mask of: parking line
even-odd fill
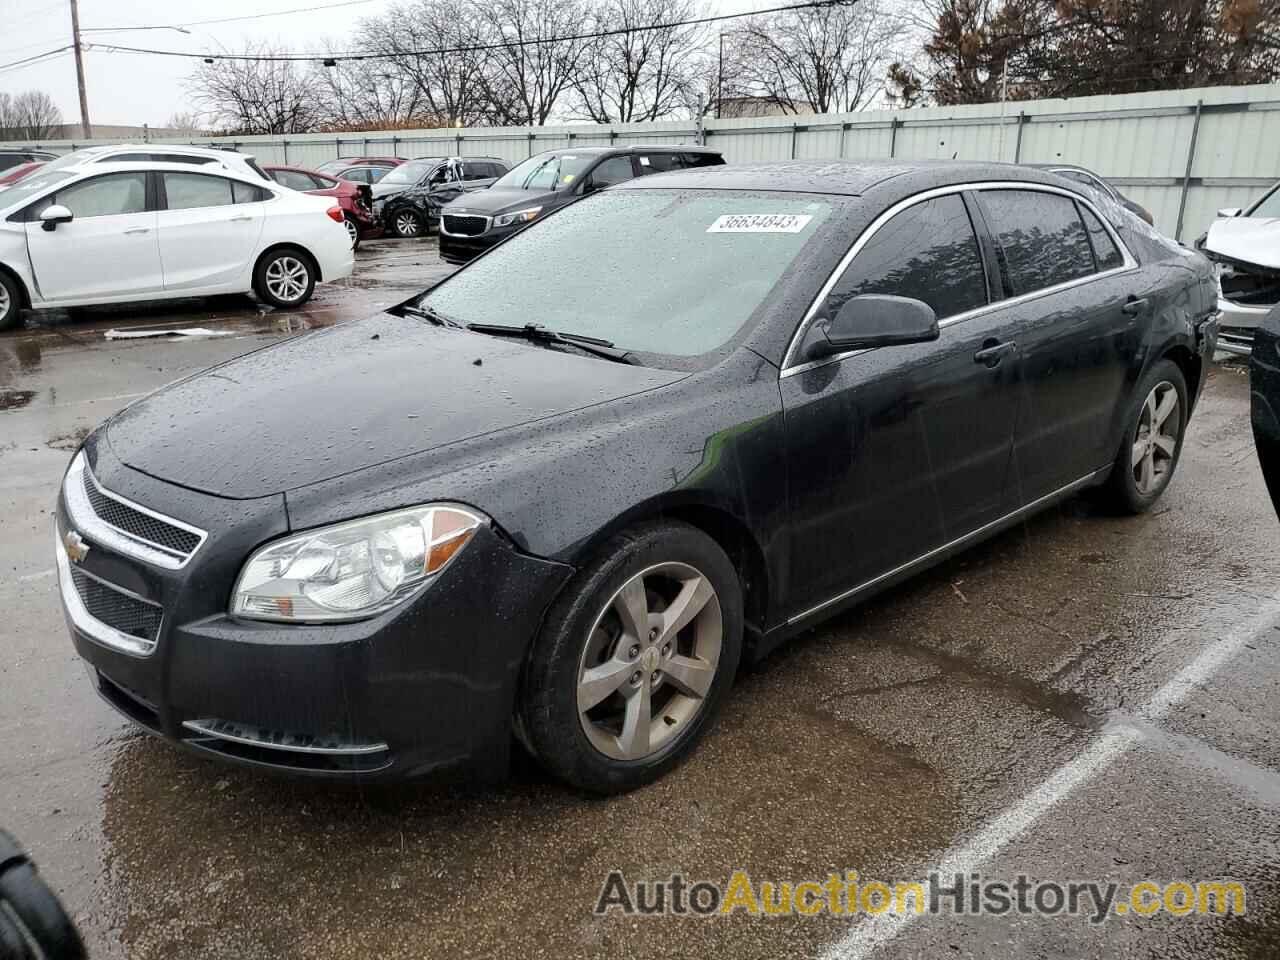
[[[972,872],[997,855],[1009,843],[1038,822],[1046,813],[1104,770],[1144,736],[1140,729],[1120,721],[1107,725],[1100,736],[1085,751],[1061,767],[1002,814],[991,821],[965,844],[948,852],[935,867],[940,876]],[[1199,655],[1154,693],[1136,713],[1143,720],[1154,723],[1212,678],[1238,651],[1265,630],[1276,627],[1280,614],[1280,603],[1274,604],[1243,628],[1206,646]],[[863,923],[858,923],[842,938],[822,952],[822,960],[862,960],[897,937],[923,913],[882,913]]]

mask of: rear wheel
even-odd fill
[[[395,212],[391,218],[391,230],[394,235],[401,238],[415,238],[423,236],[426,232],[426,223],[422,215],[411,209],[403,209]]]
[[[273,306],[285,308],[298,306],[304,303],[311,297],[316,281],[316,271],[310,258],[299,250],[291,247],[273,251],[261,259],[255,271],[254,283],[255,291],[260,298]]]
[[[526,673],[520,718],[523,737],[548,770],[576,787],[596,793],[619,793],[655,780],[686,756],[714,719],[733,680],[740,657],[742,634],[742,594],[736,570],[722,549],[701,531],[682,523],[663,522],[637,527],[614,538],[580,571],[551,610],[533,650]]]
[[[351,239],[352,251],[359,249],[360,243],[360,234],[359,227],[355,220],[347,214],[344,218],[344,225]]]
[[[22,300],[17,284],[6,274],[0,271],[0,331],[18,326]]]
[[[1165,359],[1154,365],[1135,392],[1135,401],[1126,420],[1128,425],[1108,481],[1108,495],[1113,505],[1126,512],[1139,513],[1149,510],[1164,492],[1171,480],[1179,459],[1189,415],[1189,408],[1185,376],[1173,361]]]

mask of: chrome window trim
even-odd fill
[[[925,553],[817,604],[801,613],[788,618],[787,625],[793,625],[830,606],[850,598],[871,588],[889,578],[923,564],[939,554],[967,543],[978,538],[1002,524],[1013,521],[1032,512],[1042,505],[1056,498],[1068,495],[1084,487],[1098,477],[1106,473],[1111,467],[1103,467],[1057,489],[1011,512]]]
[[[1005,299],[994,301],[968,311],[939,320],[940,328],[964,321],[993,310],[1016,305],[1137,268],[1139,263],[1119,236],[1114,227],[1089,199],[1074,191],[1045,184],[1022,181],[983,181],[933,188],[903,199],[885,210],[861,233],[821,287],[791,338],[784,356],[780,378],[785,378],[866,352],[862,350],[850,351],[807,362],[797,362],[796,353],[817,311],[852,261],[882,227],[896,215],[916,204],[943,196],[971,191],[1000,190],[1026,190],[1058,194],[1082,204],[1099,219],[1125,260],[1122,266]]]
[[[440,216],[440,232],[448,236],[467,239],[482,235],[488,232],[492,227],[494,217],[480,214],[476,214],[457,212],[453,214],[447,214],[442,210]],[[444,218],[446,215],[460,217],[476,217],[484,220],[485,226],[483,230],[477,234],[459,234],[448,231],[444,227]]]
[[[98,483],[81,450],[73,460],[64,479],[63,493],[68,515],[78,531],[123,554],[145,562],[171,570],[181,570],[199,550],[207,538],[208,532],[155,511],[106,489]],[[97,515],[84,492],[81,476],[86,477],[100,494],[125,506],[159,521],[197,536],[198,542],[188,555],[144,539],[109,523]]]
[[[93,617],[82,601],[72,579],[69,559],[55,523],[54,532],[55,558],[60,594],[64,608],[74,627],[86,636],[102,645],[134,657],[147,657],[154,653],[159,635],[164,629],[164,616],[162,607],[161,619],[157,631],[157,640],[147,641],[123,632]],[[85,571],[81,570],[84,575],[123,595],[159,608],[159,605]]]

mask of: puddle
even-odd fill
[[[35,396],[37,392],[29,390],[17,390],[5,388],[0,388],[0,411],[20,409],[28,405]]]

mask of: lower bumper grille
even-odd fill
[[[183,726],[190,735],[187,739],[188,744],[229,756],[258,763],[301,771],[367,773],[385,769],[392,761],[387,743],[334,736],[321,736],[263,729],[255,726],[213,718],[183,721]]]
[[[465,236],[475,236],[484,232],[488,224],[487,218],[478,216],[446,215],[442,217],[444,231],[450,233]]]
[[[70,566],[70,574],[76,591],[85,609],[93,618],[120,632],[153,645],[158,637],[163,613],[162,607],[129,594],[87,573],[78,566]]]

